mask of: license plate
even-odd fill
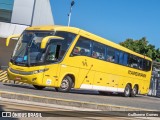
[[[21,77],[17,77],[14,79],[18,80],[21,80]]]

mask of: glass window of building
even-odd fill
[[[0,0],[0,22],[11,22],[12,11],[13,9],[14,0]]]

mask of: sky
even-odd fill
[[[122,42],[129,38],[131,38],[135,40],[141,39],[142,37],[146,37],[150,44],[154,45],[157,47],[155,48],[160,48],[160,0],[73,0],[75,1],[75,5],[73,6],[70,26],[77,27],[90,32],[94,34],[98,35],[113,42],[118,43]],[[50,0],[55,24],[58,25],[63,25],[67,26],[68,22],[68,15],[70,8],[70,4],[72,0]]]

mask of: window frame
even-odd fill
[[[89,42],[90,40],[90,55],[89,55],[85,57],[90,57],[94,59],[96,59],[107,62],[112,63],[123,66],[128,67],[130,68],[139,70],[144,71],[150,71],[151,69],[151,67],[152,61],[146,59],[130,53],[126,52],[122,50],[120,50],[110,46],[104,44],[96,41],[94,39],[90,39],[82,36],[80,36],[75,45],[73,49],[74,49],[80,38],[83,38],[88,40]],[[104,59],[100,59],[92,57],[93,50],[94,44],[99,44],[104,46],[105,50],[105,52]],[[114,57],[114,60],[115,58],[117,50],[119,54],[118,57],[118,62],[115,62],[115,59],[114,61],[107,61],[107,56],[110,48],[110,50],[113,50],[114,54],[113,53]],[[129,62],[130,56],[135,56],[133,57],[137,58],[137,67],[133,67],[129,66]],[[143,61],[147,61],[149,65],[147,68],[144,68],[144,64],[143,62]],[[142,60],[142,64],[143,64],[142,66],[141,64],[142,68],[138,67],[141,66],[139,65],[138,60]],[[123,59],[121,63],[120,62],[120,56],[121,52],[123,55],[122,54],[122,59]],[[72,51],[70,56],[74,56],[72,54],[73,50]],[[80,54],[79,56],[81,56]]]

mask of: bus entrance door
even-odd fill
[[[47,71],[44,72],[43,83],[45,86],[55,86],[55,83],[58,78],[57,73],[59,66],[58,68],[59,64],[53,64],[55,65],[52,64],[50,65],[46,65],[45,70]]]

